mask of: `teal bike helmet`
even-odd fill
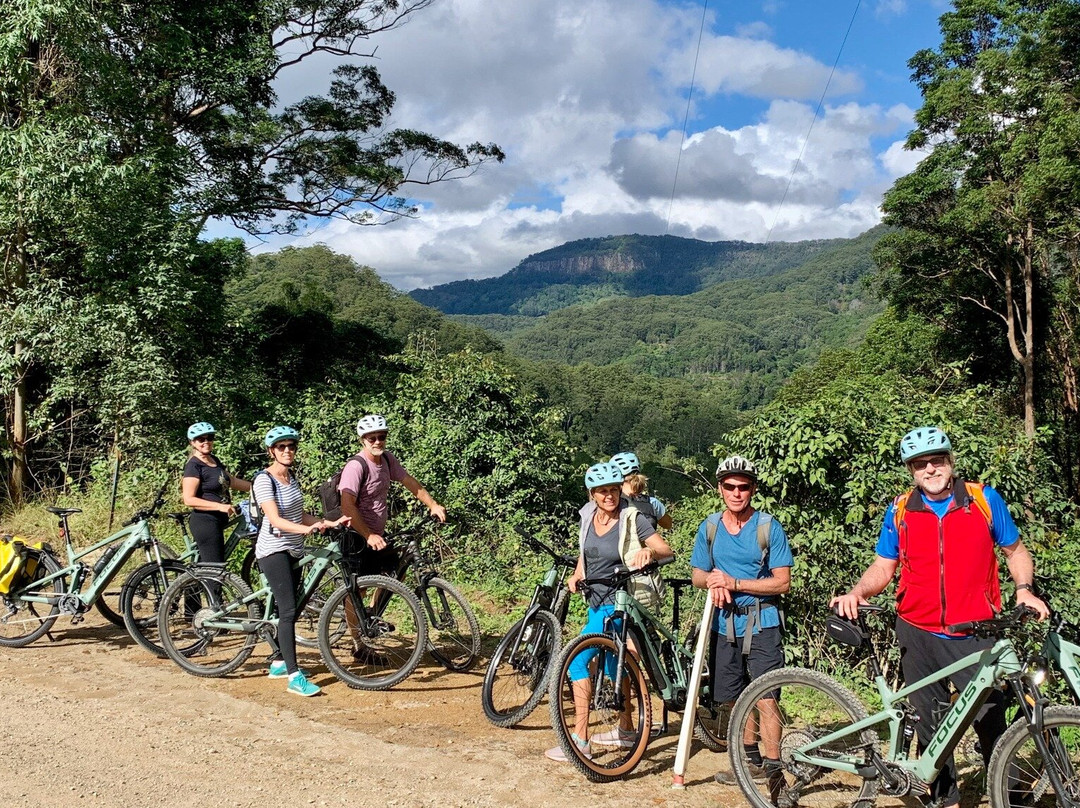
[[[265,446],[269,448],[278,442],[288,439],[299,440],[299,433],[291,427],[287,426],[277,426],[267,431],[264,441]]]
[[[216,434],[216,430],[213,425],[207,422],[197,422],[188,427],[187,434],[187,439],[190,441],[202,436],[208,435],[212,436]]]
[[[617,484],[621,485],[624,479],[622,471],[616,466],[610,463],[599,463],[590,467],[585,474],[585,485],[587,489],[591,490],[598,487],[608,485]]]
[[[900,441],[900,454],[902,462],[906,463],[913,459],[926,455],[946,453],[951,454],[952,450],[951,442],[946,434],[935,426],[917,428],[909,432]]]
[[[634,474],[640,472],[641,464],[637,456],[632,452],[622,452],[615,455],[610,459],[609,463],[620,469],[624,475]]]

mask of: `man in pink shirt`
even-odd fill
[[[340,493],[342,514],[351,518],[351,530],[358,534],[349,554],[356,574],[396,573],[398,558],[396,550],[388,545],[383,534],[388,516],[387,495],[391,481],[401,483],[441,522],[446,522],[446,511],[415,478],[408,473],[394,455],[386,449],[387,423],[383,415],[364,415],[357,424],[357,432],[363,444],[363,450],[348,461],[342,472],[338,489]]]

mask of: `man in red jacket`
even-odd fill
[[[905,682],[913,682],[939,671],[973,651],[991,647],[993,640],[949,633],[949,625],[988,619],[1002,608],[995,547],[1004,554],[1016,591],[1016,602],[1033,608],[1043,620],[1050,610],[1032,591],[1034,572],[1032,559],[1001,496],[990,486],[965,481],[955,476],[951,443],[945,433],[933,426],[910,431],[901,441],[900,454],[913,478],[915,488],[895,499],[886,512],[876,548],[877,557],[848,594],[834,598],[831,604],[841,616],[855,619],[859,605],[886,589],[899,567],[900,577],[896,595],[896,632]],[[934,715],[951,700],[947,681],[938,681],[912,694],[911,702],[921,720],[916,725],[920,752],[928,744],[938,726]],[[1006,726],[1003,693],[995,692],[981,709],[974,724],[985,762]],[[951,757],[931,787],[925,803],[942,808],[960,803],[954,762]],[[950,678],[953,686],[961,692],[975,673],[971,667]]]

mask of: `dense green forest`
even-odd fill
[[[913,56],[910,69],[924,99],[908,142],[926,157],[883,198],[884,227],[854,240],[767,246],[622,236],[573,244],[526,260],[512,277],[443,288],[445,311],[472,297],[487,319],[455,321],[386,286],[373,271],[320,247],[249,257],[240,241],[202,238],[208,219],[286,233],[310,218],[342,217],[361,223],[413,212],[408,185],[500,168],[496,144],[459,145],[428,134],[385,126],[395,98],[370,64],[339,67],[330,93],[279,109],[271,84],[292,62],[273,48],[273,32],[291,24],[289,4],[107,4],[28,2],[0,39],[0,236],[5,247],[0,293],[4,527],[45,533],[44,503],[88,504],[80,536],[102,530],[112,463],[122,468],[120,510],[128,510],[181,468],[186,424],[208,419],[219,428],[219,455],[245,475],[266,461],[259,437],[273,423],[291,423],[301,431],[302,480],[309,493],[355,449],[354,423],[362,412],[383,411],[391,421],[391,446],[449,509],[453,523],[431,535],[451,574],[491,604],[512,604],[525,594],[539,562],[522,550],[514,525],[566,542],[585,464],[619,449],[637,449],[676,520],[671,538],[684,572],[696,525],[720,504],[711,485],[716,456],[739,451],[762,468],[761,504],[785,524],[796,556],[788,606],[791,657],[812,664],[824,658],[817,624],[830,594],[849,586],[870,558],[884,507],[907,483],[895,446],[911,426],[933,422],[950,432],[962,472],[1000,488],[1036,557],[1039,585],[1075,620],[1078,613],[1080,454],[1077,311],[1080,259],[1080,2],[958,0],[942,18],[942,42]],[[349,49],[396,22],[385,4],[325,3],[312,53]],[[398,497],[392,529],[416,517],[413,500]]]
[[[506,274],[494,278],[453,282],[409,293],[418,301],[449,314],[496,314],[536,316],[573,305],[615,297],[638,297],[652,295],[688,295],[726,281],[771,275],[800,265],[818,253],[837,245],[842,240],[763,244],[740,242],[710,242],[670,236],[659,237],[628,235],[574,241],[530,256]]]

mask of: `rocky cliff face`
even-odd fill
[[[611,252],[609,253],[593,253],[556,259],[543,259],[527,260],[514,269],[514,274],[525,275],[538,275],[565,278],[595,277],[611,274],[631,274],[644,270],[644,265],[633,256],[624,252]]]

